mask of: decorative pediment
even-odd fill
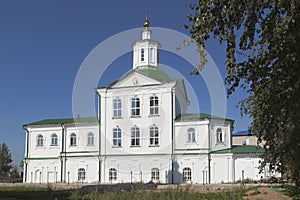
[[[152,78],[135,71],[132,71],[130,72],[109,86],[110,88],[114,88],[131,87],[144,86],[149,85],[153,85],[162,84],[162,82],[154,79]]]

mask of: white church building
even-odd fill
[[[98,99],[99,112],[97,117],[80,118],[48,119],[23,125],[26,132],[26,139],[24,165],[24,183],[52,183],[56,182],[71,183],[81,182],[90,183],[158,182],[163,183],[195,183],[202,184],[234,182],[246,178],[257,180],[261,178],[258,168],[260,160],[259,156],[263,149],[251,145],[232,146],[232,134],[234,121],[201,113],[188,114],[187,109],[189,102],[184,82],[183,80],[173,79],[159,69],[159,56],[160,42],[151,39],[150,23],[146,19],[142,33],[142,38],[133,43],[133,63],[132,70],[108,86],[95,89]]]

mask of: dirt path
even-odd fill
[[[292,200],[292,198],[285,195],[277,191],[275,191],[271,189],[268,187],[262,187],[255,189],[251,190],[246,193],[248,196],[243,197],[244,200],[279,200]]]

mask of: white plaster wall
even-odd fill
[[[35,183],[60,182],[65,180],[61,178],[61,163],[60,159],[62,148],[62,127],[59,125],[51,125],[45,126],[33,126],[28,128],[29,133],[28,156],[26,160],[27,166],[26,178],[26,182],[30,183],[31,182]],[[82,159],[86,159],[86,156],[90,156],[94,155],[97,158],[99,146],[99,132],[97,123],[84,123],[86,124],[68,125],[64,125],[65,131],[65,137],[66,151],[63,155],[67,156],[67,166],[69,158],[70,157],[79,157]],[[77,146],[70,146],[70,139],[69,135],[74,131],[77,135]],[[92,132],[94,133],[94,145],[87,145],[87,133]],[[56,133],[58,137],[58,146],[51,146],[51,137],[52,133]],[[43,146],[37,146],[37,137],[40,133],[44,138]],[[93,161],[91,165],[91,170],[95,171],[98,162]],[[91,177],[87,177],[89,182],[93,182],[95,178]],[[63,166],[63,174],[65,169]],[[76,179],[72,178],[72,182]],[[76,161],[75,163],[81,163]],[[65,162],[65,159],[62,160]]]
[[[233,182],[234,173],[233,169],[233,159],[232,154],[211,154],[211,183],[228,183]]]
[[[214,119],[212,119],[210,125],[211,142],[211,146],[212,150],[219,150],[224,149],[231,148],[231,132],[230,128],[231,126],[229,121],[220,120]],[[222,130],[224,141],[225,142],[218,143],[217,140],[217,129],[219,128],[223,129]]]
[[[60,168],[60,164],[59,159],[50,159],[44,160],[46,159],[43,159],[39,160],[28,160],[27,163],[28,164],[27,171],[27,178],[26,182],[29,183],[47,183],[60,182],[60,173],[61,175]]]
[[[66,140],[66,151],[69,152],[73,152],[92,151],[98,151],[99,147],[98,145],[99,143],[99,132],[98,125],[92,124],[76,124],[76,126],[66,126],[65,134]],[[70,135],[73,133],[75,133],[77,137],[77,145],[70,145]],[[88,133],[90,133],[90,132],[94,134],[94,145],[88,145]]]
[[[188,150],[189,153],[193,149],[199,153],[200,152],[207,152],[209,146],[208,145],[208,120],[203,120],[205,121],[195,121],[179,122],[175,122],[175,147],[176,153],[186,153],[187,148]],[[196,138],[196,142],[189,142],[188,139],[188,129],[190,128],[194,128],[195,130]],[[182,152],[183,149],[185,152]]]
[[[259,168],[258,170],[260,158],[258,156],[252,155],[236,155],[235,158],[235,181],[242,180],[242,171],[244,171],[244,179],[246,179],[248,178],[252,180],[260,180],[261,176],[263,176],[263,174],[259,174]]]
[[[66,182],[72,183],[81,182],[85,182],[83,183],[89,182],[89,183],[98,181],[98,175],[99,171],[98,166],[98,159],[95,155],[95,157],[68,157],[67,159],[66,172]],[[85,169],[85,180],[78,180],[78,169],[79,169],[81,168]]]
[[[179,81],[178,81],[175,87],[175,95],[176,99],[175,106],[175,110],[176,116],[180,114],[185,114],[187,113],[187,109],[190,102],[189,101],[187,96],[186,89],[183,82]]]
[[[167,153],[171,153],[172,114],[171,93],[171,84],[165,84],[158,86],[120,89],[114,89],[101,93],[101,129],[102,143],[101,154],[105,155],[120,154],[136,154]],[[150,127],[154,125],[157,126],[159,130],[159,147],[153,147],[149,146],[150,141],[149,136]],[[139,127],[141,136],[141,145],[138,147],[131,147],[131,128],[135,126]],[[122,117],[117,119],[113,117],[113,100],[116,96],[122,100]],[[140,116],[136,117],[131,117],[131,98],[138,97],[141,103]],[[118,126],[122,131],[122,147],[113,147],[112,143],[113,135],[113,129]],[[150,116],[150,97],[156,95],[159,99],[159,115],[155,116]]]
[[[29,157],[39,157],[37,158],[46,157],[54,157],[58,156],[60,151],[61,151],[61,145],[62,139],[61,135],[62,131],[61,127],[57,126],[56,127],[50,126],[46,126],[48,127],[43,127],[29,128],[29,142],[28,151]],[[58,137],[58,145],[56,146],[51,146],[51,134],[56,133]],[[38,135],[42,135],[44,140],[43,141],[43,146],[37,146],[37,137]]]
[[[204,154],[204,155],[199,154],[197,155],[177,155],[176,158],[174,165],[174,171],[175,175],[174,180],[175,183],[183,183],[183,169],[188,166],[191,170],[191,182],[187,182],[189,183],[202,184],[204,180],[204,183],[208,183],[208,156]]]
[[[132,155],[130,156],[108,156],[103,160],[102,167],[102,182],[107,183],[114,183],[137,182],[142,182],[146,183],[151,181],[151,168],[158,168],[160,176],[159,177],[159,183],[166,183],[167,179],[170,179],[171,164],[171,160],[169,155],[161,155],[157,154],[155,155],[144,155],[136,156]],[[114,167],[117,171],[117,180],[113,181],[109,180],[109,169]]]

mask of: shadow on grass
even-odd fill
[[[21,186],[19,187],[0,187],[0,199],[3,198],[11,198],[27,200],[63,200],[68,199],[68,198],[74,190],[54,190],[47,188],[24,187]]]

